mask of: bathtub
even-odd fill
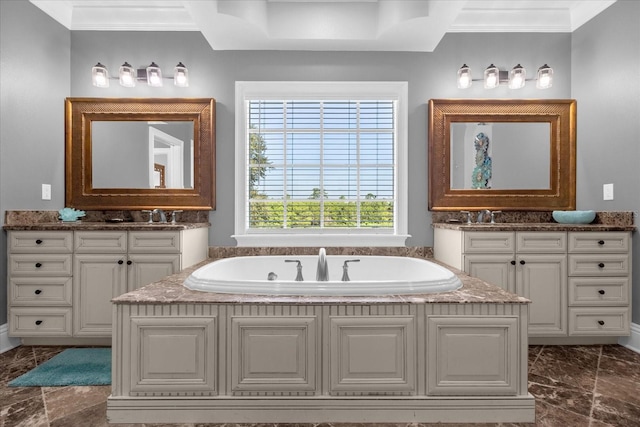
[[[455,273],[431,261],[409,257],[334,255],[326,256],[329,275],[329,281],[316,281],[319,256],[306,255],[304,256],[253,256],[229,258],[218,260],[197,269],[184,281],[184,286],[193,290],[219,293],[268,295],[315,296],[319,295],[332,296],[401,295],[447,292],[458,289],[463,285]],[[349,281],[342,281],[344,261],[353,261],[348,263],[348,271]],[[299,265],[291,260],[300,261],[303,281],[296,281]]]

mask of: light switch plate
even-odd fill
[[[604,184],[603,187],[603,200],[613,200],[614,198],[614,184],[612,183],[610,184]]]
[[[51,185],[49,184],[42,184],[42,200],[51,200]]]

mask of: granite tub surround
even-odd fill
[[[139,211],[85,211],[86,215],[80,220],[76,222],[64,222],[59,219],[59,215],[57,211],[14,210],[5,212],[5,220],[3,229],[8,230],[129,230],[147,230],[151,227],[155,230],[180,230],[196,228],[209,227],[209,211],[187,211],[179,212],[176,225],[170,222],[164,223],[157,222],[159,218],[154,214],[154,224],[148,224],[149,213]],[[122,222],[108,222],[116,219]],[[172,212],[168,209],[167,213]]]
[[[209,257],[213,259],[217,259],[241,256],[288,255],[294,256],[299,255],[318,255],[320,247],[233,247],[227,246],[221,247],[218,246],[214,247],[209,247]],[[401,256],[428,259],[433,260],[433,248],[420,246],[418,247],[325,247],[326,255],[344,255],[363,256],[367,255],[382,256]]]
[[[489,227],[495,231],[508,231],[512,230],[519,231],[635,231],[633,212],[596,212],[595,220],[590,224],[559,224],[553,220],[551,211],[545,212],[505,211],[495,214],[495,224],[486,223],[476,223],[477,211],[472,212],[473,223],[467,224],[467,214],[459,212],[432,212],[432,225],[436,228],[443,228],[485,231]]]
[[[442,304],[527,304],[529,300],[478,279],[465,274],[444,264],[439,263],[458,275],[463,284],[462,288],[449,292],[425,294],[399,295],[355,296],[289,296],[234,294],[223,294],[190,290],[183,285],[184,280],[195,270],[213,261],[210,259],[175,274],[131,292],[122,295],[113,299],[114,304],[296,304],[309,304],[320,305],[343,304],[355,305],[372,304],[427,304],[431,303]]]

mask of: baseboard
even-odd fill
[[[637,353],[640,353],[640,324],[631,323],[631,331],[629,337],[621,337],[618,342],[621,345]]]
[[[0,326],[0,354],[1,354],[21,345],[21,339],[9,337],[8,332],[8,324],[6,323]]]

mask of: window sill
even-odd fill
[[[379,247],[404,247],[406,239],[411,235],[391,235],[363,234],[256,234],[251,234],[249,235],[234,235],[232,236],[238,243],[237,247],[319,247],[323,246],[330,247],[340,247],[344,246],[355,247],[364,247],[368,246]]]

